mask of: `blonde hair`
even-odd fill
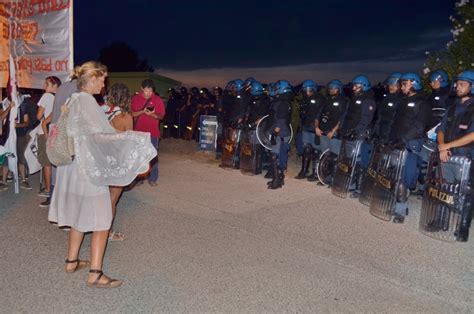
[[[80,66],[75,67],[72,75],[72,79],[77,79],[77,84],[79,89],[82,90],[90,79],[93,77],[101,77],[107,73],[107,67],[99,62],[95,61],[89,61],[84,63]]]

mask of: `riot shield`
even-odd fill
[[[429,164],[427,178],[427,187],[424,194],[422,203],[419,227],[420,232],[435,239],[447,241],[451,242],[456,241],[466,241],[468,236],[464,237],[461,233],[461,229],[468,230],[471,221],[472,199],[471,188],[469,183],[470,175],[471,159],[463,156],[451,156],[447,162],[440,162],[439,158],[439,154],[432,154]]]
[[[360,190],[359,202],[367,206],[370,206],[371,198],[372,200],[373,189],[377,175],[377,165],[380,159],[382,147],[378,145],[375,148],[372,154],[367,171],[363,175]]]
[[[370,204],[370,214],[378,218],[386,221],[390,221],[393,215],[395,209],[397,198],[396,198],[402,177],[407,154],[406,149],[393,149],[389,147],[385,147],[381,150],[377,166],[377,171],[375,183],[373,187],[372,198]]]
[[[326,186],[331,186],[333,183],[335,169],[337,162],[337,154],[332,153],[330,149],[326,149],[320,156],[316,168],[316,173],[320,182]]]
[[[256,129],[256,137],[258,141],[265,149],[270,150],[272,149],[271,140],[271,132],[272,132],[270,123],[269,115],[265,115],[267,116],[262,117],[257,124]],[[291,124],[289,124],[290,132],[291,132],[289,142],[290,144],[293,138],[293,129]]]
[[[350,141],[346,139],[343,139],[341,145],[341,149],[339,154],[335,171],[332,189],[332,194],[343,198],[347,197],[348,192],[350,188],[355,182],[355,172],[361,146],[363,141],[361,140]]]
[[[240,168],[241,172],[245,174],[256,175],[261,173],[261,167],[262,149],[257,139],[256,132],[255,130],[246,130],[242,131],[240,143]]]
[[[225,131],[223,143],[222,156],[221,163],[221,167],[226,168],[230,168],[239,169],[239,152],[238,152],[241,130],[228,127]]]

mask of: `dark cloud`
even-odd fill
[[[76,56],[79,61],[97,57],[100,48],[115,40],[126,41],[157,67],[180,69],[189,69],[219,67],[257,67],[289,65],[322,62],[344,62],[358,60],[389,58],[420,58],[424,51],[442,48],[449,37],[450,22],[448,18],[453,10],[454,2],[443,0],[416,0],[382,1],[369,0],[351,1],[334,0],[330,1],[305,0],[293,1],[213,1],[209,0],[189,1],[102,0],[98,1],[75,1],[75,30]]]

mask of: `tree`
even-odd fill
[[[439,69],[445,70],[451,79],[464,70],[469,69],[474,69],[474,0],[460,0],[455,3],[455,14],[449,17],[453,24],[452,35],[452,40],[446,44],[446,49],[433,53],[427,53],[428,57],[425,66],[424,73],[427,78],[432,71]]]
[[[101,49],[99,56],[99,61],[107,66],[108,70],[111,72],[118,72],[151,71],[155,70],[148,63],[146,59],[141,59],[136,51],[127,44],[123,42],[114,42],[111,44]]]

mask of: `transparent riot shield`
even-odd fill
[[[245,174],[256,175],[261,173],[261,164],[262,152],[263,148],[260,147],[255,130],[246,130],[242,131],[240,143],[240,171]]]
[[[373,216],[386,221],[390,221],[394,212],[396,204],[396,197],[402,177],[407,153],[406,149],[393,149],[389,147],[385,147],[381,150],[377,166],[377,171],[375,183],[373,187],[372,198],[369,206],[370,208],[370,212]]]
[[[322,152],[317,163],[316,169],[316,173],[320,182],[326,186],[332,186],[333,182],[335,169],[337,162],[337,155],[333,153],[330,149],[326,149],[326,150]]]
[[[380,159],[382,147],[378,145],[375,148],[372,154],[367,171],[363,175],[360,190],[359,202],[369,207],[371,202],[372,196],[374,189],[373,189],[375,182],[377,174],[377,166]]]
[[[272,149],[271,140],[271,121],[269,115],[265,115],[267,116],[262,117],[257,124],[256,129],[256,137],[258,141],[265,149],[270,150]],[[293,129],[291,124],[289,124],[290,131],[290,135],[289,144],[292,141],[294,133],[293,134]]]
[[[439,158],[439,154],[432,154],[429,164],[427,176],[427,186],[423,198],[419,226],[420,232],[435,239],[447,241],[451,242],[456,241],[467,241],[467,233],[464,232],[468,230],[471,222],[472,198],[470,183],[470,177],[471,159],[466,157],[458,156],[451,156],[447,162],[440,162]]]
[[[223,147],[222,152],[221,167],[226,168],[230,168],[239,169],[239,152],[238,152],[241,130],[232,128],[231,128],[230,127],[225,130],[224,135]]]
[[[332,194],[333,194],[342,198],[346,198],[350,187],[355,183],[355,176],[354,176],[359,155],[361,146],[363,141],[362,140],[350,141],[343,138],[341,145],[340,153],[337,161],[332,188]]]

